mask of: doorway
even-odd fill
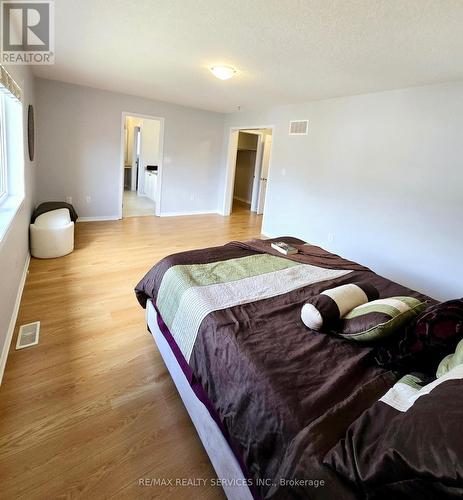
[[[227,178],[223,210],[223,215],[228,215],[237,211],[248,211],[250,215],[262,215],[265,210],[265,202],[271,154],[273,127],[261,127],[259,128],[232,128],[230,134],[229,149],[227,165]]]
[[[128,113],[122,113],[121,149],[122,164],[121,187],[121,209],[120,214],[121,218],[160,215],[163,147],[164,118]]]

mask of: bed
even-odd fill
[[[388,391],[398,382],[399,374],[395,371],[378,366],[373,357],[374,347],[306,329],[300,319],[301,307],[307,299],[330,287],[361,281],[371,282],[383,297],[406,295],[435,304],[433,299],[384,278],[365,267],[294,238],[284,238],[229,243],[223,246],[174,254],[162,260],[148,272],[135,289],[137,299],[146,310],[147,324],[195,426],[228,498],[237,499],[266,498],[359,498],[359,491],[324,458],[346,435],[347,430]],[[284,256],[271,248],[270,243],[278,240],[297,246],[299,254]]]

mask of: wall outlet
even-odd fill
[[[281,170],[281,174],[282,176],[286,176],[286,169],[284,168],[282,169]]]
[[[67,196],[65,200],[67,202],[65,203],[72,204],[72,198],[71,196]]]
[[[91,203],[91,196],[87,195],[86,197],[86,201],[87,203]]]
[[[195,200],[195,194],[193,193],[191,194],[190,195],[190,200],[193,201]]]
[[[328,235],[328,242],[331,243],[334,241],[335,236],[333,232],[329,232]]]

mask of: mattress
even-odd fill
[[[158,315],[151,301],[147,303],[146,318],[148,327],[185,406],[198,433],[200,439],[211,461],[223,489],[230,500],[249,500],[253,498],[248,486],[248,482],[243,472],[242,467],[228,443],[220,427],[210,413],[209,409],[198,397],[192,388],[175,355],[170,344],[158,325]]]

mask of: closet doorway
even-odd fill
[[[271,153],[273,129],[272,127],[263,127],[261,128],[246,128],[232,129],[230,133],[229,152],[227,166],[227,182],[224,200],[223,215],[227,215],[237,211],[247,211],[251,214],[262,215],[265,209],[265,202]]]

